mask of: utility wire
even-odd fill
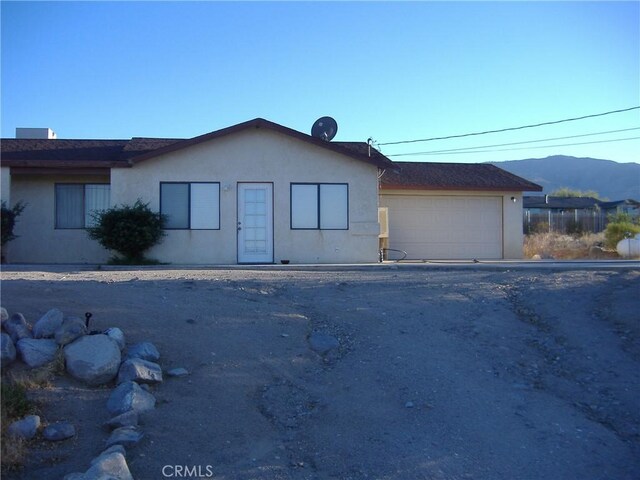
[[[424,155],[444,153],[462,152],[466,150],[474,150],[478,149],[517,145],[567,139],[584,137],[631,131],[640,129],[640,126],[631,128],[592,133],[569,136],[533,140],[517,142],[498,144],[478,146],[460,148],[429,151],[408,153],[395,154],[385,155],[388,157],[394,157],[416,155]]]
[[[377,144],[381,146],[386,145],[392,145],[409,143],[424,142],[430,141],[481,135],[531,128],[585,119],[625,112],[633,110],[640,109],[640,106],[636,106],[623,109],[601,113],[566,119],[546,122],[535,124],[492,130],[471,133],[439,137],[391,142],[379,143]]]
[[[594,144],[616,142],[640,139],[640,136],[636,137],[632,137],[617,139],[595,141],[563,144],[546,145],[542,146],[528,147],[523,147],[502,149],[484,150],[460,151],[430,152],[416,153],[412,155],[446,155],[457,154],[480,153],[486,153],[507,151],[524,150],[561,147],[580,145]],[[394,155],[385,155],[389,157]]]

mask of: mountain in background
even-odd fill
[[[607,198],[612,201],[627,199],[640,200],[640,163],[618,163],[613,161],[590,158],[580,158],[558,155],[545,158],[495,162],[490,162],[500,168],[538,184],[544,188],[543,193],[548,194],[557,189],[565,187],[575,190],[587,191],[591,190],[597,192],[601,198]]]

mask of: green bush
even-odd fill
[[[638,223],[640,219],[634,219],[629,215],[625,213],[618,213],[609,216],[609,222],[605,230],[605,243],[608,248],[615,249],[619,241],[620,241],[626,238],[631,238],[640,232],[640,224]]]
[[[94,215],[96,226],[89,228],[88,233],[91,238],[97,241],[107,249],[115,251],[124,257],[119,263],[132,264],[150,263],[142,254],[150,248],[158,243],[164,235],[163,229],[165,220],[161,214],[153,212],[148,208],[148,204],[144,204],[139,200],[132,206],[123,205],[99,212]]]
[[[21,214],[25,207],[25,205],[20,201],[11,208],[7,207],[4,201],[1,204],[1,210],[0,214],[1,218],[1,245],[3,246],[10,241],[16,238],[16,237],[13,233],[17,217]]]

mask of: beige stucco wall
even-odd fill
[[[503,237],[504,259],[523,259],[523,244],[524,240],[523,225],[523,203],[522,192],[511,192],[502,194],[503,206]],[[514,198],[515,202],[510,199]]]
[[[379,228],[377,218],[377,167],[270,130],[251,129],[243,131],[141,162],[130,168],[112,170],[111,203],[132,203],[140,199],[159,212],[160,182],[172,181],[193,182],[220,182],[220,230],[168,230],[163,242],[148,252],[148,256],[166,262],[181,264],[237,264],[237,182],[272,182],[274,199],[274,260],[288,259],[293,263],[330,263],[375,262],[377,258]],[[349,230],[290,230],[290,186],[290,182],[349,183]]]
[[[503,250],[503,259],[519,259],[523,258],[523,238],[522,207],[522,192],[471,191],[412,190],[382,190],[380,196],[380,206],[386,206],[385,200],[391,196],[400,195],[423,196],[459,196],[468,197],[479,196],[502,197]],[[516,201],[511,200],[512,196]]]
[[[7,261],[13,263],[103,263],[111,256],[96,241],[89,239],[85,229],[55,229],[55,221],[54,204],[56,183],[109,183],[109,176],[65,176],[13,175],[11,179],[11,202],[23,201],[26,206],[23,213],[18,217],[14,233],[19,237],[8,244],[7,253]]]
[[[11,195],[11,182],[10,167],[0,167],[0,195],[1,201],[5,201],[9,207],[11,205],[10,201]]]

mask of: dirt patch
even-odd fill
[[[144,440],[126,456],[135,479],[164,479],[180,465],[216,479],[432,479],[635,478],[640,468],[640,317],[640,272],[636,269],[510,270],[400,266],[395,268],[348,269],[198,270],[159,269],[99,271],[59,269],[3,272],[3,306],[33,320],[53,306],[73,316],[93,312],[92,328],[120,327],[129,343],[150,340],[160,349],[163,368],[185,367],[192,373],[186,378],[169,378],[154,390],[159,406],[143,418]],[[6,475],[14,479],[59,478],[72,471],[85,471],[92,457],[100,452],[108,435],[100,426],[106,419],[106,389],[89,389],[69,381],[37,394],[45,422],[76,419],[77,437],[50,449],[34,443],[25,469]],[[323,356],[310,349],[308,339],[312,331],[338,338],[339,346]]]

